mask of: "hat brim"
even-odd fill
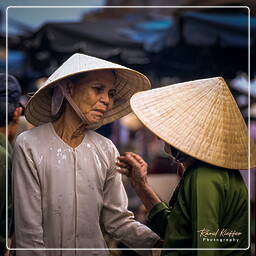
[[[88,129],[94,129],[98,128],[102,125],[108,124],[130,113],[131,109],[129,100],[134,93],[141,91],[146,90],[150,88],[150,82],[148,78],[139,72],[126,68],[121,68],[111,67],[109,68],[97,68],[79,72],[69,74],[53,81],[47,83],[35,93],[28,103],[25,111],[25,115],[28,121],[35,126],[37,126],[53,121],[56,117],[52,116],[51,109],[51,103],[53,88],[59,82],[64,79],[80,73],[86,73],[94,71],[103,70],[116,70],[116,95],[113,107],[104,114],[103,118],[100,123],[88,125]]]
[[[153,133],[167,143],[173,146],[183,152],[197,159],[213,165],[230,169],[246,169],[256,167],[256,149],[255,144],[249,144],[248,131],[246,125],[238,108],[225,82],[222,78],[212,78],[193,81],[172,85],[137,93],[131,97],[131,106],[133,111],[144,125]]]

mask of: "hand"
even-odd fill
[[[118,157],[119,162],[116,163],[117,166],[121,168],[117,170],[122,174],[123,174],[127,175],[130,179],[131,184],[138,195],[142,201],[148,212],[157,204],[161,202],[160,198],[157,195],[150,186],[147,182],[147,172],[148,166],[146,162],[138,155],[134,153],[130,152],[126,152],[123,156]]]
[[[134,187],[138,187],[147,184],[147,172],[148,166],[146,162],[138,155],[134,153],[130,152],[125,152],[123,156],[118,157],[119,162],[116,163],[116,165],[121,168],[117,171],[127,176],[130,178],[131,184]]]

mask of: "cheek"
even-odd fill
[[[80,93],[78,94],[73,98],[78,107],[82,110],[87,112],[88,110],[89,112],[90,108],[94,106],[94,105],[97,101],[97,99],[93,93],[87,90],[83,90],[85,91],[80,91]]]
[[[112,109],[114,105],[114,99],[110,99],[108,109]]]

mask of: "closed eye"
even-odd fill
[[[100,84],[96,84],[92,86],[92,90],[93,89],[97,92],[95,93],[101,94],[99,93],[104,93],[104,92],[106,89],[107,91],[106,86]],[[111,99],[115,97],[116,95],[116,90],[114,89],[110,89],[108,92],[109,99],[110,97]]]
[[[95,91],[100,92],[101,92],[106,88],[103,86],[98,85],[97,87],[97,85],[92,87]]]

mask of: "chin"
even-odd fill
[[[101,122],[102,120],[102,118],[95,118],[87,120],[89,121],[89,124],[96,124]]]
[[[92,125],[100,123],[100,121],[89,121],[89,124]]]

